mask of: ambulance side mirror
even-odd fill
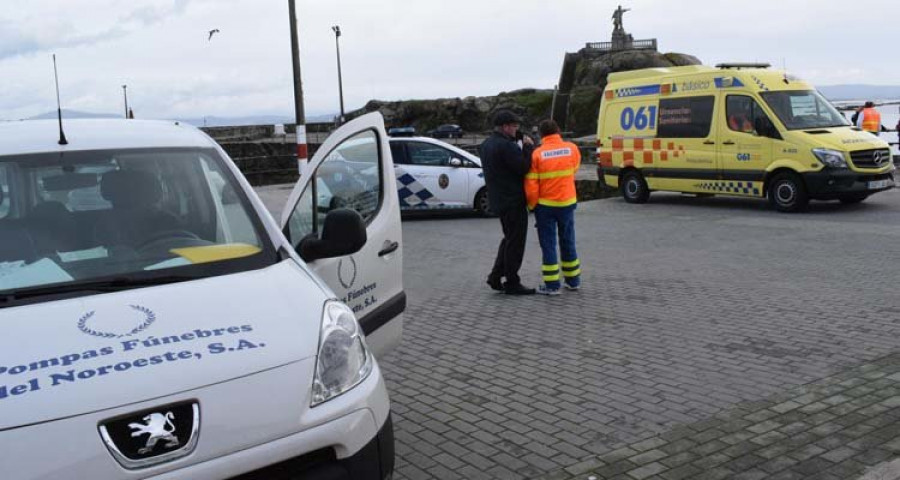
[[[782,138],[776,127],[765,117],[756,117],[754,124],[754,129],[759,135],[771,138],[778,139]]]
[[[319,259],[339,257],[356,253],[365,245],[367,238],[365,223],[359,213],[354,210],[343,208],[339,208],[328,213],[324,219],[321,238],[317,238],[314,234],[306,237],[297,245],[297,250],[302,259],[308,263]]]

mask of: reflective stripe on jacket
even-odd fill
[[[528,206],[532,210],[537,204],[558,207],[570,206],[576,203],[575,174],[580,166],[581,156],[578,148],[574,143],[563,141],[559,134],[554,134],[543,138],[541,146],[535,150],[532,156],[531,168],[525,179],[525,188]]]
[[[863,130],[877,134],[880,130],[881,124],[881,120],[880,113],[874,108],[865,108],[861,114],[862,118],[860,126]]]

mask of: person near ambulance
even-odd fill
[[[538,128],[543,142],[532,154],[531,168],[525,179],[525,188],[528,208],[534,212],[542,254],[542,279],[544,283],[538,287],[537,293],[548,295],[559,295],[562,286],[561,279],[568,290],[580,289],[580,263],[576,250],[574,212],[577,205],[575,176],[581,161],[579,149],[575,144],[563,140],[558,125],[552,120],[544,120]],[[559,240],[559,252],[557,252],[557,236]]]
[[[491,207],[494,213],[499,216],[504,236],[500,244],[494,266],[487,279],[487,283],[492,289],[514,295],[527,295],[536,293],[534,289],[523,286],[518,274],[524,255],[527,234],[528,218],[524,188],[524,179],[531,166],[531,157],[534,147],[533,141],[528,135],[522,135],[520,142],[516,140],[521,120],[509,110],[501,110],[494,117],[495,132],[480,145],[480,154]]]
[[[879,111],[875,107],[873,101],[867,101],[860,112],[856,122],[856,126],[876,136],[881,132],[887,130],[881,123],[881,116]]]

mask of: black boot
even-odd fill
[[[528,288],[520,284],[511,285],[507,283],[504,287],[504,293],[508,295],[531,295],[536,293],[535,288]]]

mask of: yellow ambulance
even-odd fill
[[[597,152],[600,178],[610,187],[620,187],[627,203],[645,203],[653,191],[685,192],[700,195],[728,195],[765,198],[779,211],[792,212],[804,209],[810,200],[839,200],[844,203],[859,203],[871,195],[894,187],[892,155],[886,142],[851,125],[811,84],[780,71],[770,70],[767,64],[733,64],[646,69],[610,74],[598,117]]]

